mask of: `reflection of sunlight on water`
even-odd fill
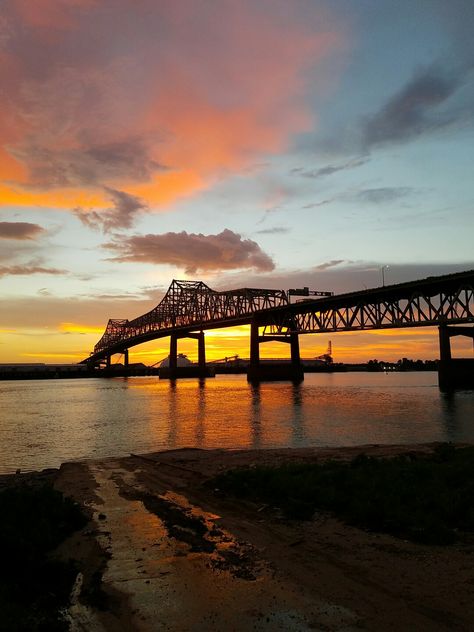
[[[194,445],[201,448],[205,442],[205,432],[206,410],[206,397],[205,388],[206,380],[201,378],[198,382],[198,386],[197,413],[195,427],[195,440]]]
[[[306,440],[303,409],[304,399],[303,400],[304,392],[300,384],[296,384],[292,386],[293,419],[292,430],[293,428],[291,445],[294,447],[305,445],[305,438]]]
[[[249,415],[251,439],[251,448],[261,448],[261,412],[260,408],[261,404],[260,385],[249,385],[250,391],[250,400]]]
[[[352,445],[368,443],[405,443],[443,440],[474,441],[474,392],[460,392],[449,397],[438,392],[436,373],[398,373],[394,374],[343,373],[339,374],[307,374],[303,384],[296,386],[286,382],[264,383],[257,387],[249,385],[244,375],[226,376],[205,380],[186,379],[174,382],[152,378],[61,380],[0,382],[0,407],[3,411],[0,426],[0,471],[56,466],[65,460],[137,453],[187,446],[205,448],[264,447],[319,445]]]

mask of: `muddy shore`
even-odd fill
[[[376,456],[392,456],[402,453],[431,453],[433,445],[407,446],[370,446],[332,449],[318,448],[262,450],[204,450],[188,449],[65,464],[57,471],[23,476],[53,479],[55,487],[84,506],[90,517],[89,524],[60,545],[59,555],[76,560],[80,570],[68,616],[72,630],[283,630],[471,630],[474,625],[474,539],[465,538],[450,546],[427,546],[351,527],[328,515],[317,514],[312,521],[287,521],[276,508],[232,499],[202,483],[229,469],[256,465],[327,459],[351,460],[360,453]],[[0,488],[19,479],[16,475],[0,478]]]

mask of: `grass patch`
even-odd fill
[[[57,561],[49,555],[69,534],[85,525],[87,520],[77,504],[54,489],[49,485],[41,487],[15,486],[0,492],[0,630],[12,632],[29,631],[57,632],[69,629],[60,610],[66,606],[77,571],[72,562]]]
[[[311,519],[316,511],[330,511],[349,524],[375,531],[384,532],[425,544],[449,544],[455,542],[458,531],[474,532],[474,448],[455,449],[449,444],[441,444],[431,456],[406,455],[393,458],[377,458],[360,455],[349,463],[332,461],[308,464],[292,464],[276,467],[260,467],[226,472],[208,483],[215,488],[238,497],[269,504],[281,508],[288,518]]]

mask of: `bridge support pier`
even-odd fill
[[[263,381],[279,381],[287,380],[298,384],[304,380],[304,373],[300,358],[299,341],[299,337],[297,332],[291,332],[287,334],[267,336],[259,336],[259,324],[255,321],[251,323],[250,344],[250,362],[247,374],[247,379],[250,383],[257,384]],[[290,344],[291,362],[283,364],[262,364],[260,360],[260,351],[259,346],[261,342],[277,341]]]
[[[205,342],[205,336],[203,331],[196,335],[198,336],[198,364],[200,371],[205,372],[206,370],[206,365]]]
[[[108,371],[111,367],[111,355],[107,355],[106,358],[106,369],[108,369]]]
[[[178,336],[175,334],[171,334],[170,339],[170,343],[169,366],[169,370],[170,376],[176,372],[177,366],[177,346]]]
[[[472,339],[474,344],[474,326],[456,326],[440,325],[439,330],[440,358],[438,373],[439,389],[446,390],[461,389],[465,388],[470,389],[474,388],[474,358],[452,358],[450,340],[452,337],[461,335],[466,336]]]
[[[129,351],[130,350],[126,349],[123,351],[124,359],[124,367],[127,368],[128,368],[129,364]]]
[[[206,366],[205,341],[205,336],[204,331],[193,333],[171,334],[170,339],[170,343],[169,366],[161,368],[159,374],[160,378],[171,379],[176,379],[180,377],[214,377],[214,372]],[[184,338],[190,338],[198,340],[198,364],[192,366],[178,367],[178,354],[177,350],[178,340]]]

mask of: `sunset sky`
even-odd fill
[[[474,1],[466,0],[166,0],[3,0],[0,16],[0,362],[74,362],[88,356],[110,318],[133,318],[155,307],[173,278],[202,280],[215,289],[246,287],[290,288],[296,285],[337,292],[381,286],[384,265],[386,284],[474,268]],[[305,336],[301,343],[304,357],[322,354],[331,338],[336,361],[438,357],[436,330],[422,328],[402,331]],[[206,333],[208,359],[249,354],[247,328]],[[166,339],[131,349],[131,361],[154,362],[169,353]],[[289,351],[272,342],[262,355],[284,356]],[[180,342],[180,350],[196,356],[196,341]]]

